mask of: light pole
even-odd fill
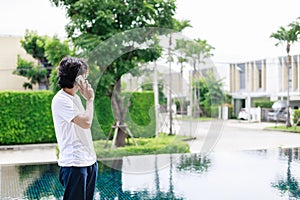
[[[288,52],[288,64],[287,79],[288,82],[287,87],[287,112],[286,127],[291,127],[290,118],[290,93],[289,95],[290,91],[289,92],[290,88],[290,77],[291,61],[291,57]]]
[[[153,87],[154,93],[155,109],[155,115],[156,125],[156,129],[155,133],[156,137],[160,136],[158,134],[160,124],[159,119],[159,96],[158,87],[157,70],[157,65],[155,61],[154,63],[154,76]]]
[[[172,127],[172,81],[171,64],[172,59],[171,54],[172,37],[172,36],[170,32],[169,43],[168,55],[169,67],[169,116],[170,120],[169,124],[170,122],[169,129],[169,135],[172,135],[173,134]]]

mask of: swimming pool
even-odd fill
[[[119,160],[115,160],[99,161],[99,175],[97,181],[95,199],[170,199],[239,200],[253,200],[300,199],[300,148],[290,148],[282,149],[244,151],[238,152],[211,153],[207,155],[199,154],[190,154],[154,155],[125,157]],[[63,189],[58,180],[59,168],[56,163],[46,163],[48,164],[30,165],[0,165],[1,182],[0,189],[1,199],[61,199],[63,193]]]

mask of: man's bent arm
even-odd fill
[[[86,108],[85,112],[82,113],[73,118],[71,121],[76,124],[82,128],[86,129],[91,128],[93,118],[94,110],[94,100],[93,98],[86,101]]]

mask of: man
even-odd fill
[[[97,179],[98,167],[94,150],[90,128],[92,123],[94,109],[93,105],[94,101],[94,92],[90,85],[86,79],[88,75],[88,65],[82,60],[78,58],[66,57],[60,61],[58,71],[59,85],[61,89],[54,97],[52,101],[52,112],[56,136],[60,152],[58,162],[60,169],[59,179],[65,190],[63,199],[72,200],[92,200],[94,195],[96,179]],[[86,101],[86,108],[84,109],[79,96],[76,94],[79,90],[81,94]]]

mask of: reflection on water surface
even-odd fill
[[[199,154],[167,155],[157,155],[126,157],[120,160],[115,160],[99,162],[99,174],[98,175],[95,199],[207,199],[211,200],[218,199],[268,200],[283,199],[300,199],[300,164],[299,160],[300,148],[288,148],[286,149],[276,149],[238,152],[214,153],[206,155]],[[59,167],[55,164],[43,164],[39,165],[4,165],[0,166],[1,183],[0,188],[1,199],[60,199],[63,194],[63,189],[58,180]]]

